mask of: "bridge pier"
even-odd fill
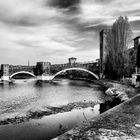
[[[2,76],[1,79],[3,81],[10,81],[10,77],[8,76]]]
[[[55,77],[52,75],[45,75],[47,76],[41,75],[43,76],[37,76],[37,80],[46,81],[50,81]]]
[[[2,64],[1,67],[1,74],[2,72],[1,80],[4,81],[9,81],[10,80],[9,73],[9,64]]]

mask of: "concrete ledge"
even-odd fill
[[[59,140],[69,140],[73,139],[75,140],[79,139],[88,140],[126,140],[140,140],[140,94],[139,94],[127,101],[109,110],[102,114],[101,115],[90,122],[84,125],[82,125],[67,132],[61,136],[57,138],[54,139]]]

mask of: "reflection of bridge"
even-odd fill
[[[31,76],[35,77],[40,80],[51,80],[55,78],[57,76],[63,73],[69,72],[72,71],[80,71],[85,72],[89,74],[95,79],[98,79],[99,70],[98,67],[98,62],[92,62],[82,63],[78,63],[76,62],[76,58],[69,58],[69,62],[65,64],[59,64],[51,65],[51,63],[49,62],[37,62],[36,66],[25,66],[17,65],[17,66],[6,64],[2,64],[1,67],[1,79],[4,80],[9,80],[13,78],[17,75],[22,74],[27,74]]]

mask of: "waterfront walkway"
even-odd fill
[[[89,122],[85,123],[85,125],[82,125],[67,132],[61,136],[55,139],[58,140],[127,140],[140,140],[140,94],[137,95],[129,100],[113,108],[100,115],[100,116]]]

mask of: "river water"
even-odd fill
[[[13,116],[26,114],[30,110],[41,109],[45,107],[56,107],[66,105],[70,103],[81,102],[96,102],[97,104],[94,109],[90,107],[83,109],[75,109],[71,111],[62,113],[54,114],[49,116],[45,116],[40,119],[35,119],[20,124],[12,125],[13,124],[7,125],[0,125],[0,139],[28,139],[49,139],[58,135],[62,131],[66,131],[62,129],[68,130],[83,122],[88,120],[99,114],[99,103],[104,101],[105,96],[103,93],[103,89],[101,86],[90,83],[85,81],[75,80],[61,79],[57,79],[52,82],[38,82],[34,79],[29,79],[27,80],[15,80],[15,83],[11,84],[0,84],[0,120],[4,120],[6,118],[12,118]],[[20,133],[20,138],[19,136]]]

